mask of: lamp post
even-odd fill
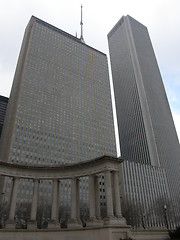
[[[142,216],[142,226],[145,230],[146,225],[145,227],[145,213],[143,211]]]
[[[167,205],[165,203],[164,208],[164,212],[165,222],[167,230],[169,230],[168,222],[167,215]]]

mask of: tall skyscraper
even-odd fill
[[[2,137],[1,148],[1,158],[9,162],[33,164],[44,164],[69,163],[87,160],[105,154],[115,155],[116,152],[111,99],[107,60],[106,55],[82,43],[79,39],[68,34],[34,17],[32,17],[27,27],[22,46],[18,62],[8,106],[7,112],[7,116]]]
[[[112,155],[116,156],[116,149],[113,117],[111,97],[107,58],[105,54],[87,45],[79,39],[35,17],[32,17],[26,29],[18,61],[13,84],[10,96],[5,122],[0,145],[0,156],[3,161],[21,164],[34,164],[45,165],[75,163],[95,158],[104,155]],[[67,191],[70,183],[66,182],[62,187]],[[88,190],[82,193],[82,198],[87,198],[87,194]],[[69,196],[63,201],[68,203]],[[27,193],[25,195],[31,194],[31,190]],[[21,182],[22,186],[27,183]],[[49,184],[46,185],[49,190]]]
[[[131,17],[129,16],[123,16],[108,34],[109,47],[114,87],[117,116],[121,153],[122,157],[128,160],[124,165],[124,176],[139,181],[141,177],[146,176],[147,179],[152,169],[156,169],[157,174],[151,173],[155,181],[161,178],[164,183],[165,191],[160,197],[170,197],[171,204],[177,210],[180,203],[180,147],[167,98],[156,59],[148,32],[146,27]],[[155,198],[159,195],[163,185],[159,181],[159,186],[155,185],[152,190]],[[138,170],[143,163],[142,167],[150,170],[144,171],[138,171]],[[136,189],[134,195],[138,195]],[[162,171],[165,176],[162,178]],[[131,177],[127,174],[132,173]],[[169,190],[170,195],[166,194]],[[141,188],[140,184],[136,186]],[[127,195],[127,186],[125,186]],[[142,199],[141,202],[146,201]]]

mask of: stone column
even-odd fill
[[[120,199],[119,187],[118,176],[118,172],[114,172],[116,173],[112,175],[112,177],[111,179],[111,175],[110,171],[106,171],[105,174],[105,189],[106,195],[107,213],[107,219],[105,219],[105,224],[110,225],[126,226],[126,222],[125,218],[123,218],[121,214]],[[111,180],[112,179],[113,179],[114,187],[113,185],[114,191],[114,195],[113,197],[112,191],[112,187]],[[115,214],[117,218],[114,217],[114,211],[115,209]],[[114,207],[113,204],[113,199],[114,201]],[[112,198],[114,197],[114,199]]]
[[[122,217],[121,208],[120,197],[119,182],[118,171],[114,171],[113,173],[114,189],[114,198],[115,216],[118,218]]]
[[[113,208],[113,203],[112,192],[111,177],[111,173],[108,169],[105,173],[105,191],[106,197],[107,213],[107,218],[109,218],[109,219],[114,217]]]
[[[96,218],[99,220],[101,220],[100,204],[100,193],[99,182],[99,178],[96,174],[94,179],[95,183],[94,181],[95,185],[94,183],[95,191],[95,206]]]
[[[76,183],[76,178],[72,178],[71,181],[71,219],[72,221],[76,221],[77,219],[76,204],[77,198]]]
[[[95,212],[95,186],[94,175],[90,175],[89,178],[89,205],[90,217],[90,221],[92,222],[96,219]]]
[[[38,201],[39,185],[39,179],[34,179],[33,197],[32,198],[31,214],[30,221],[28,224],[28,229],[36,229],[37,227],[36,216],[37,218],[37,209]]]
[[[78,178],[76,178],[76,207],[77,221],[80,222],[80,196],[78,195],[80,195],[79,191],[79,187],[80,179]]]
[[[10,228],[14,229],[15,228],[14,215],[15,217],[16,203],[17,194],[18,186],[18,179],[19,178],[15,177],[13,179],[12,191],[11,194],[10,203],[10,207],[8,220],[6,226],[6,228]]]
[[[51,219],[48,224],[48,228],[59,228],[58,216],[59,212],[59,203],[58,205],[59,199],[59,181],[58,179],[54,179],[53,181],[52,192],[52,198],[51,215]]]
[[[68,224],[68,227],[80,227],[81,225],[79,223],[78,219],[80,216],[79,211],[78,207],[79,209],[79,180],[75,177],[71,179],[71,218]]]

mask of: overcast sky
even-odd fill
[[[80,9],[81,3],[83,4],[84,26],[84,39],[87,44],[107,54],[108,56],[107,34],[119,19],[124,15],[129,14],[148,28],[159,66],[170,104],[179,138],[180,140],[180,0],[151,0],[147,1],[143,0],[74,0],[0,0],[0,95],[9,96],[15,70],[20,49],[25,28],[31,16],[33,15],[73,35],[80,34]]]

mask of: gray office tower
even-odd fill
[[[47,165],[75,163],[92,159],[104,155],[109,155],[116,156],[116,147],[110,86],[107,59],[105,54],[87,45],[79,39],[35,17],[32,17],[26,29],[18,61],[13,84],[10,96],[5,123],[2,134],[0,156],[2,160],[14,163],[32,165]],[[27,202],[30,198],[29,195],[32,194],[32,183],[22,181],[21,195],[24,190],[24,197]],[[46,192],[51,200],[50,183],[40,185],[40,197]],[[87,189],[83,189],[82,195],[83,201],[87,201],[88,187],[84,178],[83,182]],[[61,194],[62,202],[68,203],[71,195]],[[67,193],[71,183],[66,181],[61,187]],[[41,189],[46,185],[46,190]]]
[[[108,34],[109,46],[115,97],[121,154],[125,161],[122,169],[124,181],[124,197],[136,206],[140,205],[142,221],[143,225],[146,224],[154,226],[158,226],[162,224],[164,218],[164,224],[169,225],[180,220],[180,213],[179,209],[180,199],[180,147],[167,98],[156,59],[148,32],[146,27],[131,17],[129,16],[123,16]],[[176,211],[173,217],[173,209]]]

